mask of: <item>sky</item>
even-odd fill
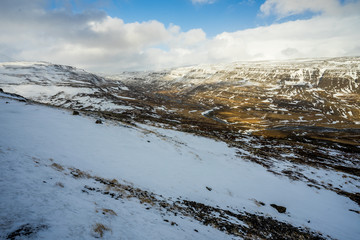
[[[240,61],[271,60],[347,56],[360,56],[360,0],[164,0],[160,1],[134,0],[0,0],[0,61],[14,60],[21,61],[43,61],[80,67],[93,72],[114,73],[137,70],[154,70],[208,63],[226,63]]]

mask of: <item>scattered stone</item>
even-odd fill
[[[349,209],[349,211],[356,212],[354,213],[360,214],[360,211],[358,210]]]
[[[149,142],[151,141],[147,140],[148,143],[151,143]]]
[[[41,225],[33,226],[30,224],[23,224],[25,225],[21,225],[19,228],[7,235],[6,239],[14,240],[17,239],[24,239],[25,236],[27,236],[26,238],[30,237],[30,236],[34,235],[39,231],[43,229],[45,229],[49,228],[45,225]]]
[[[79,112],[74,110],[73,113],[73,115],[79,115],[80,113]]]
[[[69,168],[70,172],[71,175],[75,178],[89,178],[89,174],[78,169],[73,168]]]
[[[60,187],[63,188],[64,188],[64,187],[63,183],[59,182],[58,181],[55,185]]]
[[[206,189],[209,191],[212,191],[212,188],[207,186],[206,185]]]
[[[274,208],[280,213],[285,213],[286,211],[286,207],[281,206],[274,204],[270,204],[270,206]]]
[[[98,124],[102,124],[102,120],[98,119],[98,121],[97,119],[95,123]]]
[[[243,211],[236,210],[236,212],[211,206],[196,202],[179,199],[178,201],[173,202],[170,198],[167,200],[159,195],[133,187],[132,185],[126,185],[110,179],[107,179],[85,173],[78,169],[68,168],[74,173],[81,173],[87,177],[93,179],[97,182],[104,184],[106,188],[96,188],[85,185],[84,189],[111,197],[124,203],[123,199],[127,199],[136,198],[143,202],[150,203],[156,209],[170,213],[178,213],[182,219],[186,216],[194,219],[206,226],[209,226],[231,235],[245,239],[269,239],[269,235],[273,239],[325,239],[320,233],[311,231],[308,229],[295,227],[287,223],[279,221],[270,217],[264,217],[262,213],[258,215]],[[167,219],[162,220],[174,226],[178,226],[178,224]],[[242,222],[243,224],[236,223],[231,219],[236,219]],[[98,233],[97,237],[101,237]],[[250,228],[246,226],[251,226]]]
[[[193,230],[196,232],[198,232],[198,230],[196,229]]]
[[[264,202],[256,200],[257,199],[252,199],[250,199],[254,201],[253,202],[259,207],[267,205],[264,203]]]

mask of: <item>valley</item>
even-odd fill
[[[172,162],[185,172],[187,168],[202,171],[216,172],[209,166],[214,167],[198,148],[212,150],[193,138],[199,137],[225,145],[221,148],[232,153],[214,153],[210,159],[216,159],[216,168],[224,168],[217,181],[210,176],[195,179],[208,193],[215,185],[218,196],[224,195],[231,178],[226,177],[226,170],[236,183],[231,183],[227,197],[207,197],[205,201],[195,188],[188,192],[171,182],[171,191],[165,190],[169,187],[158,182],[148,184],[123,170],[122,175],[100,172],[105,175],[135,182],[136,186],[147,189],[151,192],[162,191],[173,197],[181,197],[181,203],[175,212],[193,213],[200,222],[207,218],[199,213],[205,210],[210,216],[227,215],[224,219],[235,216],[232,207],[236,209],[256,203],[259,208],[263,200],[250,195],[264,196],[260,191],[278,193],[284,205],[293,206],[295,199],[287,202],[286,191],[292,188],[307,192],[304,196],[330,195],[352,207],[340,210],[352,215],[352,219],[359,218],[360,190],[360,57],[344,57],[343,58],[303,59],[287,61],[243,62],[186,67],[155,72],[126,72],[114,75],[94,74],[73,67],[41,62],[12,62],[0,64],[0,88],[3,94],[22,99],[28,104],[38,104],[65,111],[75,111],[82,117],[100,120],[104,125],[118,124],[125,129],[139,129],[159,138],[159,144],[174,144],[180,156],[170,153],[167,157],[175,156],[180,161],[182,154],[186,155],[187,166],[176,161]],[[251,206],[249,212],[240,212],[238,218],[250,222],[260,220],[256,216],[271,217],[322,232],[327,227],[314,226],[300,214],[300,209],[296,209],[293,216],[283,217],[268,210],[260,212]],[[252,239],[253,231],[242,228],[243,232],[234,235],[229,229],[224,230],[227,234]],[[159,166],[165,165],[165,171],[177,172],[159,154]],[[274,182],[287,185],[284,189],[265,184],[262,175]],[[344,233],[338,235],[330,231],[322,237],[346,239]],[[140,159],[134,166],[127,165],[130,172],[141,167],[141,162],[150,167]],[[250,177],[238,164],[246,166],[250,173],[256,173],[257,178]],[[177,179],[191,187],[191,181],[179,175]],[[237,197],[247,195],[238,204],[232,195],[234,190]],[[305,232],[305,239],[313,239],[318,234]],[[276,232],[266,232],[256,237],[268,237]],[[84,159],[77,168],[84,168],[89,161]],[[197,161],[211,165],[200,169]],[[228,203],[230,207],[220,206],[222,198]],[[353,232],[347,237],[355,239],[358,232]],[[245,194],[246,184],[253,187]],[[58,164],[72,165],[68,160]],[[212,187],[208,187],[204,181],[212,182]],[[87,191],[95,191],[97,187],[89,187]],[[325,198],[316,201],[318,207]],[[109,161],[106,166],[111,168],[113,162]],[[157,169],[158,177],[164,173]],[[145,174],[147,179],[156,176]],[[247,177],[238,177],[236,172]],[[266,207],[273,203],[268,200]],[[325,215],[318,217],[324,221]],[[265,190],[266,185],[272,190]],[[307,206],[312,204],[308,199]]]

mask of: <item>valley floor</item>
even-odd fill
[[[293,181],[287,177],[275,175],[256,163],[242,159],[234,148],[229,147],[226,143],[186,133],[139,124],[133,126],[113,121],[105,121],[101,124],[95,124],[96,118],[89,116],[73,116],[71,111],[25,102],[20,98],[1,93],[0,102],[0,239],[89,239],[99,237],[106,239],[248,239],[257,238],[312,239],[317,238],[360,239],[360,208],[355,202],[330,190],[313,188],[300,181]],[[331,176],[333,182],[343,182],[344,173],[328,170],[314,169],[305,165],[306,170],[322,176]]]

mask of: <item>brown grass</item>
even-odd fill
[[[74,168],[70,168],[68,169],[72,172],[69,172],[74,176],[72,177],[79,178],[91,178],[91,175],[78,169]]]
[[[347,145],[359,146],[359,144],[357,142],[345,139],[328,138],[327,137],[315,136],[309,136],[314,139],[323,140],[331,142],[339,143]]]
[[[268,138],[284,138],[288,137],[289,134],[287,132],[275,130],[264,130],[262,131],[254,132],[253,135],[258,136],[262,136]]]
[[[103,208],[102,211],[102,212],[104,215],[109,214],[107,215],[117,216],[116,212],[111,209],[107,209]]]
[[[107,231],[111,231],[111,229],[107,227],[100,223],[97,223],[93,226],[93,230],[95,234],[96,235],[101,238],[102,238],[105,232]]]
[[[51,164],[51,167],[59,171],[63,171],[64,169],[62,166],[56,163],[52,163],[54,164]]]
[[[146,197],[138,197],[140,201],[141,205],[142,204],[146,203],[151,205],[154,206],[154,200],[151,199]]]
[[[118,185],[119,183],[117,179],[112,179],[110,182],[111,184]]]

